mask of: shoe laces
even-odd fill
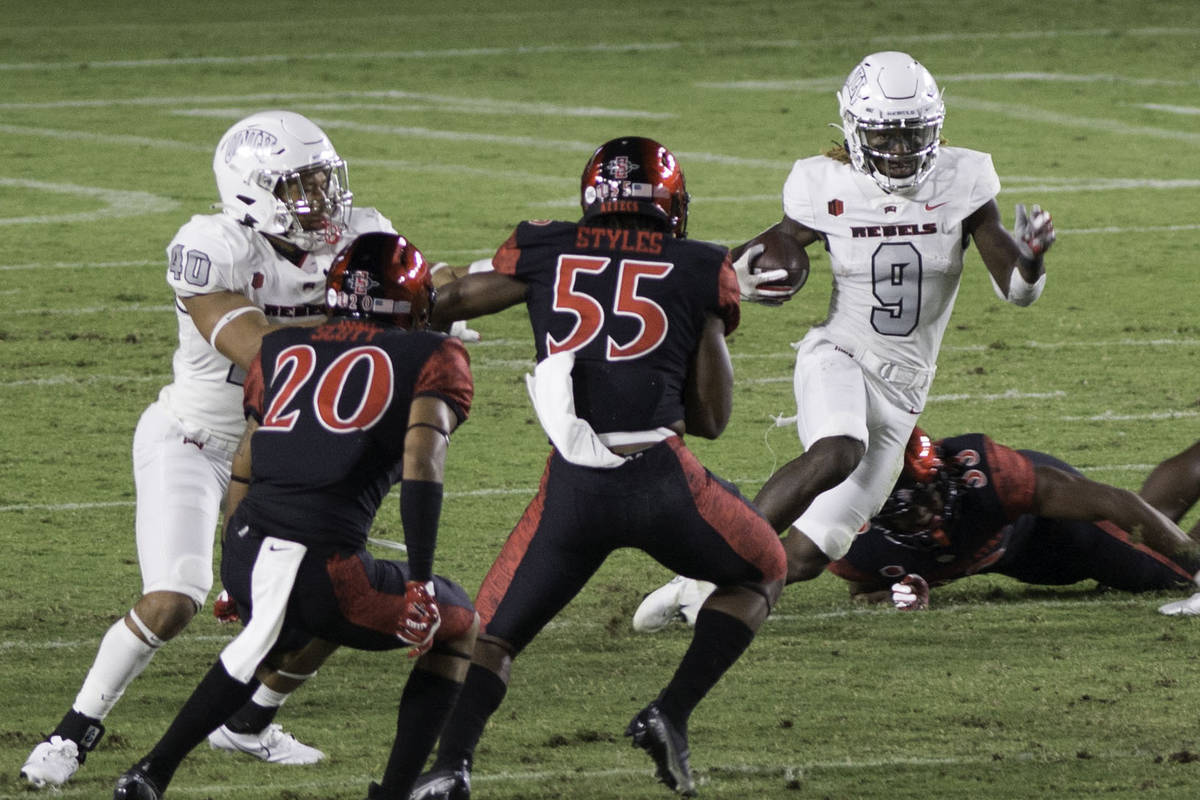
[[[48,758],[52,757],[67,758],[78,761],[79,753],[78,745],[75,741],[59,736],[53,736],[48,741],[49,747],[46,751],[44,757]]]
[[[277,723],[272,723],[263,731],[259,738],[260,743],[264,746],[269,747],[276,747],[294,738],[290,733],[284,732],[281,725]]]

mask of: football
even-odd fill
[[[760,272],[782,269],[787,273],[787,278],[782,281],[761,284],[759,288],[767,290],[787,290],[790,295],[799,291],[804,285],[809,275],[810,263],[805,248],[789,235],[772,228],[767,230],[747,242],[747,247],[762,243],[765,248],[751,263],[751,272]]]

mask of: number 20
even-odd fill
[[[323,428],[335,433],[344,433],[369,429],[381,419],[392,401],[394,386],[392,363],[386,352],[377,347],[364,346],[353,348],[339,355],[319,376],[313,395],[313,412]],[[283,350],[276,357],[274,373],[277,381],[286,369],[288,374],[265,414],[260,429],[286,432],[293,428],[301,413],[300,408],[285,412],[297,393],[313,376],[316,366],[316,353],[309,345],[294,345]],[[367,365],[368,373],[363,393],[352,413],[343,417],[338,410],[342,400],[348,375],[360,362]]]
[[[629,343],[621,344],[608,337],[605,352],[607,360],[614,361],[635,359],[650,353],[662,343],[668,331],[668,321],[665,311],[658,303],[638,293],[641,279],[662,280],[675,268],[671,263],[625,259],[620,261],[616,293],[611,310],[614,314],[633,317],[640,322],[640,331]],[[561,255],[559,259],[554,289],[553,311],[574,314],[576,322],[572,330],[559,341],[547,333],[546,346],[548,354],[577,350],[591,342],[604,327],[606,310],[596,299],[575,289],[576,278],[580,273],[598,275],[606,269],[612,259],[606,257],[573,255]]]

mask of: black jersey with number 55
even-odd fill
[[[727,336],[739,323],[739,295],[727,248],[704,242],[677,238],[658,230],[553,221],[523,221],[492,258],[495,269],[528,284],[526,299],[538,361],[556,353],[573,350],[576,359],[573,373],[576,413],[600,433],[647,430],[672,424],[684,418],[683,394],[690,361],[709,312],[723,319]]]

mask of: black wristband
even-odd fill
[[[402,480],[400,486],[400,512],[405,538],[411,580],[424,582],[432,579],[434,555],[443,496],[443,484],[436,481]]]

